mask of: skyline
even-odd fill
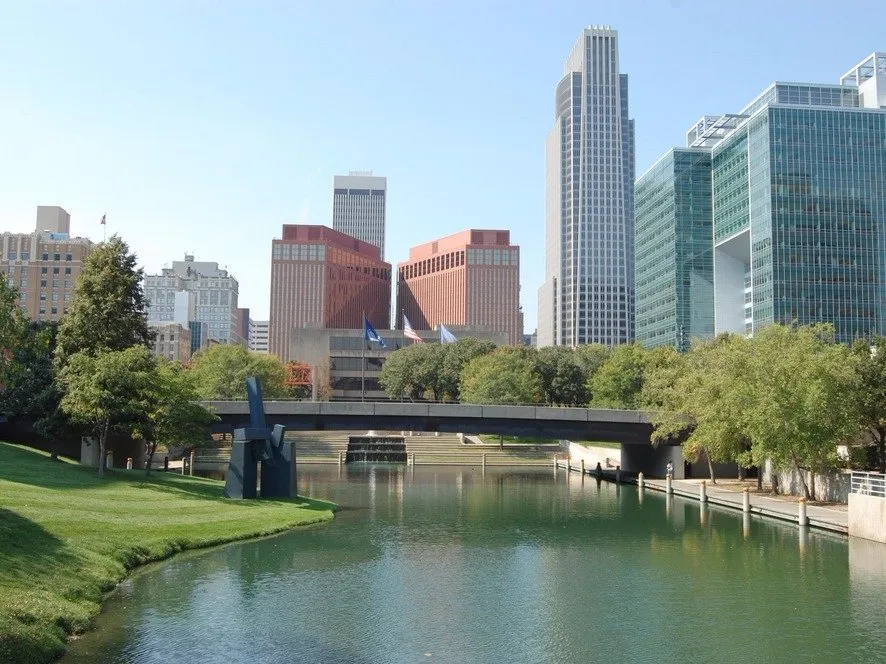
[[[72,234],[102,240],[101,215],[107,214],[109,234],[116,232],[130,244],[148,275],[190,252],[200,261],[216,261],[241,282],[240,301],[259,319],[268,319],[271,241],[286,223],[332,224],[332,176],[365,169],[388,177],[387,258],[393,264],[406,259],[409,247],[472,227],[509,229],[521,252],[521,297],[527,333],[536,327],[536,294],[544,273],[544,142],[553,118],[551,92],[562,76],[564,56],[583,26],[606,23],[619,31],[621,71],[630,77],[631,116],[636,122],[636,174],[640,175],[671,146],[682,144],[686,129],[702,115],[734,111],[775,80],[832,82],[868,53],[885,48],[874,21],[854,23],[851,34],[833,28],[849,14],[863,15],[874,3],[844,3],[838,7],[781,7],[752,3],[723,30],[722,14],[701,14],[693,2],[647,7],[640,17],[630,6],[594,8],[570,2],[556,8],[481,6],[414,7],[407,4],[320,6],[145,6],[75,7],[36,2],[0,10],[0,57],[17,65],[0,71],[0,82],[8,97],[0,112],[0,201],[0,229],[12,232],[31,230],[36,205],[61,205],[72,215]]]

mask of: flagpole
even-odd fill
[[[363,341],[361,355],[361,402],[365,401],[365,353],[368,342],[366,338],[366,322],[365,309],[363,312],[363,321],[364,325],[363,330]]]

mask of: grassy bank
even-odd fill
[[[333,504],[309,499],[261,501],[231,501],[221,498],[223,485],[219,481],[155,472],[147,478],[142,471],[110,471],[107,477],[99,480],[94,470],[66,461],[54,462],[41,452],[0,442],[0,662],[46,662],[63,652],[66,636],[86,629],[99,610],[103,593],[111,588],[136,566],[168,557],[178,551],[264,535],[332,518]]]

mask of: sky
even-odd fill
[[[388,178],[386,259],[395,264],[407,258],[409,247],[468,228],[508,229],[521,250],[521,297],[527,333],[537,326],[537,293],[544,271],[544,142],[553,122],[553,96],[568,54],[585,25],[609,25],[619,30],[620,70],[630,76],[630,113],[636,122],[637,176],[670,147],[683,144],[686,129],[704,114],[736,112],[773,81],[832,82],[871,52],[886,49],[880,2],[793,0],[715,4],[685,0],[514,2],[475,0],[424,1],[174,0],[132,1],[8,0],[0,3],[0,232],[32,231],[37,205],[62,205],[71,215],[71,234],[102,240],[101,216],[107,214],[107,230],[126,240],[149,275],[189,253],[227,267],[240,283],[240,302],[258,320],[268,316],[271,241],[286,223],[331,224],[332,176],[365,169]]]

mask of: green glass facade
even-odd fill
[[[714,332],[711,156],[709,150],[677,148],[669,152],[638,180],[636,185],[635,230],[636,339],[645,346],[671,345],[681,350],[687,349],[692,338],[710,338]]]
[[[727,268],[716,272],[717,330],[754,332],[767,324],[833,322],[839,339],[845,341],[886,333],[886,175],[886,112],[880,110],[780,105],[770,105],[761,109],[713,150],[715,264],[722,259]],[[751,276],[750,295],[735,270],[729,271],[728,262],[746,260]],[[739,295],[751,301],[738,312]]]

